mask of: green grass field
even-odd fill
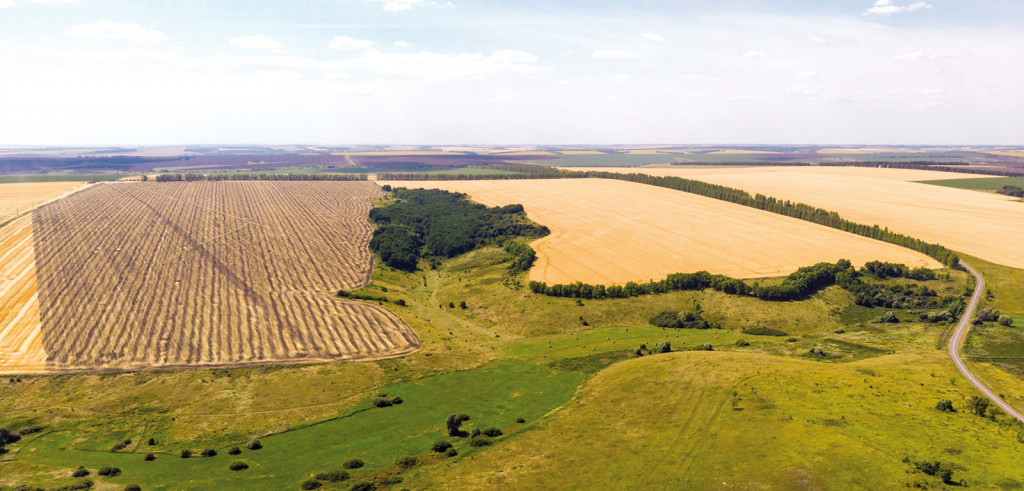
[[[902,460],[938,460],[955,468],[954,480],[963,479],[968,486],[1016,488],[1024,484],[1024,445],[1017,440],[1017,429],[960,411],[952,414],[935,410],[936,401],[949,398],[959,408],[971,394],[942,353],[934,352],[880,357],[853,363],[828,365],[756,354],[689,352],[656,355],[615,364],[591,378],[571,405],[539,424],[539,429],[518,436],[468,461],[446,462],[422,470],[402,484],[411,489],[541,489],[564,488],[619,489],[704,489],[725,487],[747,489],[889,489],[921,483],[928,488],[941,487],[939,479],[916,471]]]
[[[994,178],[979,178],[951,179],[920,181],[916,182],[927,184],[964,189],[984,191],[994,191],[999,190],[1008,185],[1013,186],[1024,187],[1024,177],[998,177]]]

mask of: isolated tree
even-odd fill
[[[968,411],[975,415],[984,417],[986,414],[991,403],[988,399],[973,395],[967,404]]]
[[[468,415],[451,413],[446,420],[446,425],[449,436],[456,437],[461,435],[461,423],[470,419]]]

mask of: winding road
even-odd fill
[[[970,372],[960,356],[960,348],[963,344],[971,325],[971,320],[975,310],[980,301],[985,283],[981,275],[974,269],[960,260],[960,265],[973,275],[976,280],[976,286],[969,303],[962,316],[950,340],[948,349],[953,362],[964,377],[982,393],[1005,412],[1024,423],[1024,416],[995,394]]]

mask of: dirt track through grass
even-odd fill
[[[367,245],[371,231],[367,218],[371,198],[380,194],[375,184],[352,182],[258,182],[122,183],[100,185],[38,209],[33,217],[43,343],[53,369],[142,368],[370,358],[403,354],[418,348],[418,339],[399,318],[381,307],[334,298],[333,291],[358,287],[368,281],[372,262]]]

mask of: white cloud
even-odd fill
[[[937,57],[936,55],[923,52],[924,51],[914,51],[912,52],[905,52],[900,54],[893,57],[893,60],[900,61],[909,61],[927,59],[932,59]]]
[[[690,92],[684,95],[685,98],[702,98],[712,96],[714,92],[702,91],[693,91],[695,92]]]
[[[232,38],[229,41],[229,45],[240,48],[251,49],[264,49],[271,50],[281,48],[281,43],[274,39],[263,35],[246,35]]]
[[[612,49],[605,50],[597,50],[593,51],[592,55],[594,58],[609,59],[634,59],[639,58],[640,55],[636,53],[628,51]]]
[[[827,42],[826,38],[819,36],[815,35],[817,36],[811,36],[804,39],[808,42],[815,43],[823,43]]]
[[[796,74],[796,77],[802,79],[809,79],[816,78],[818,74],[816,72],[810,71],[803,71],[805,72],[800,72]]]
[[[380,3],[384,3],[384,9],[390,11],[402,11],[409,10],[416,6],[423,5],[430,5],[434,3],[423,0],[374,0]]]
[[[369,48],[373,43],[367,40],[358,40],[348,36],[339,36],[332,39],[329,43],[329,47],[332,49],[351,50],[364,49]]]
[[[931,95],[940,95],[946,92],[947,91],[943,88],[929,88],[927,89],[923,89],[921,92],[922,95],[930,96]]]
[[[31,3],[42,4],[73,4],[78,3],[79,0],[26,0]]]
[[[15,5],[14,1],[12,0],[0,0],[0,9],[2,9],[10,7]]]
[[[613,77],[613,83],[620,84],[627,82],[632,79],[632,76],[631,76],[627,74],[618,74]]]
[[[922,1],[915,2],[905,6],[902,6],[894,4],[893,0],[877,0],[873,5],[864,12],[865,15],[888,15],[928,8],[931,8],[931,5]]]
[[[728,99],[731,101],[752,101],[757,100],[757,98],[752,96],[746,95],[736,95],[738,96],[733,96]]]
[[[658,34],[649,32],[646,32],[641,34],[643,38],[644,38],[650,41],[662,43],[667,42],[666,38]]]
[[[747,59],[762,57],[766,56],[765,52],[757,50],[749,50],[741,55],[742,58]]]
[[[399,40],[394,42],[394,46],[401,47],[409,47],[412,45],[411,44],[403,40]]]
[[[107,20],[101,20],[95,23],[75,26],[65,30],[64,33],[73,36],[94,39],[113,39],[143,42],[156,42],[165,40],[168,38],[162,31],[147,29],[138,24],[130,23],[123,23]]]

